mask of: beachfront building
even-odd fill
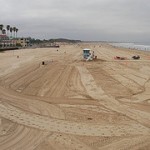
[[[3,48],[12,47],[16,45],[16,43],[14,39],[10,39],[6,34],[0,34],[0,48]]]
[[[24,48],[30,46],[30,39],[32,38],[18,38],[17,36],[18,28],[14,27],[12,27],[9,25],[5,26],[7,25],[4,26],[3,24],[0,24],[0,47],[1,51],[3,49],[17,48],[21,47],[19,48],[23,47]]]
[[[16,40],[17,36],[18,28],[14,27],[9,26],[11,25],[6,25],[0,24],[0,48],[1,50],[5,49],[3,50],[7,49],[14,48],[16,47]]]
[[[15,38],[16,44],[16,45],[20,45],[22,47],[26,47],[30,46],[30,42],[29,38],[17,38],[16,40]]]

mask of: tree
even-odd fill
[[[10,25],[7,25],[6,27],[7,31],[7,35],[9,38],[9,35]]]
[[[16,43],[17,48],[18,47],[22,47],[21,43]]]
[[[14,37],[15,39],[16,27],[13,27],[14,35]]]
[[[4,29],[2,29],[2,33],[3,35],[6,34],[6,30]],[[5,40],[3,40],[4,44],[4,48],[6,45]]]
[[[11,36],[12,38],[12,33],[13,29],[11,26],[10,29]]]
[[[2,34],[6,34],[6,30],[4,29],[2,29]]]
[[[0,24],[0,28],[1,32],[2,32],[4,25],[2,24]]]
[[[16,39],[17,37],[17,33],[19,30],[20,29],[16,28]]]

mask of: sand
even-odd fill
[[[104,43],[81,43],[77,44],[63,44],[58,50],[54,48],[46,48],[28,49],[0,52],[0,150],[77,150],[140,150],[148,150],[150,146],[150,52],[139,51],[122,48],[116,48]],[[94,61],[87,62],[82,59],[82,48],[90,48],[95,51],[95,55],[99,58]],[[141,55],[141,60],[131,60],[132,55]],[[127,60],[115,60],[114,56],[127,57]],[[46,65],[42,65],[42,61],[46,61]]]

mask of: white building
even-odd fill
[[[16,45],[15,40],[11,39],[9,39],[9,37],[5,34],[0,34],[0,48],[3,47],[3,48],[6,47],[12,47]]]

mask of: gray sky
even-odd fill
[[[133,42],[135,41],[148,42],[150,39],[150,0],[0,0],[0,24],[15,26],[19,28],[18,36],[29,36],[37,38],[45,39],[56,38],[65,38],[87,40],[102,40],[125,41],[129,41]]]

